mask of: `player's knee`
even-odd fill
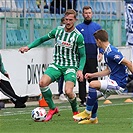
[[[89,84],[89,87],[93,88],[98,89],[102,86],[101,85],[100,81],[96,80],[93,81],[92,80]]]
[[[65,93],[67,96],[70,95],[70,91],[69,90],[65,90]]]
[[[45,87],[47,86],[52,82],[50,78],[48,79],[41,79],[39,83],[39,86],[44,88]]]
[[[39,82],[39,86],[43,88],[49,85],[48,83],[42,80]]]
[[[89,87],[94,88],[96,87],[94,86],[96,86],[94,81],[92,81],[89,83]]]
[[[65,89],[65,94],[69,97],[71,97],[72,93],[71,89]]]
[[[44,87],[44,83],[41,81],[40,80],[39,85],[40,87]]]

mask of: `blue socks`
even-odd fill
[[[93,107],[92,112],[91,118],[96,118],[97,116],[98,103],[97,99]]]
[[[87,106],[86,104],[86,110],[91,111],[92,111],[92,116],[90,117],[95,118],[97,116],[97,112],[96,114],[98,107],[97,94],[97,90],[94,88],[89,87],[89,89],[87,99],[87,104],[86,102]]]

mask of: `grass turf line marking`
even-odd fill
[[[6,112],[3,112],[3,114],[0,114],[0,116],[8,116],[12,115],[25,114],[31,114],[32,109],[28,109],[28,107],[26,110],[22,111],[19,110],[15,112],[8,112],[10,111]],[[118,104],[114,104],[102,105],[99,106],[100,108],[110,106],[116,106],[121,105],[130,104],[132,103],[122,103]],[[66,110],[69,110],[67,109],[71,110],[71,106],[63,106],[59,107],[60,112],[61,111]],[[84,108],[84,107],[83,106],[83,108]]]

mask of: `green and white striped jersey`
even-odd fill
[[[76,28],[72,31],[70,32],[66,32],[64,28],[65,27],[59,26],[58,27],[49,32],[48,34],[39,39],[37,40],[39,41],[35,41],[27,46],[30,48],[32,48],[37,46],[41,43],[52,38],[55,38],[54,52],[53,57],[54,62],[56,65],[65,66],[73,66],[77,68],[78,68],[78,66],[82,67],[79,69],[82,70],[84,66],[86,57],[85,56],[85,51],[84,40],[82,35]],[[82,63],[80,62],[79,64],[79,60],[78,56],[80,56],[80,60],[82,57]],[[40,42],[39,43],[39,44],[36,43]]]

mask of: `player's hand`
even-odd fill
[[[27,46],[23,47],[22,47],[18,50],[22,53],[27,52],[29,49],[29,47]]]
[[[83,75],[82,71],[80,70],[78,70],[77,73],[77,77],[80,82],[82,82],[84,78]]]
[[[85,75],[85,79],[89,79],[93,78],[93,74],[89,73],[86,73]]]

